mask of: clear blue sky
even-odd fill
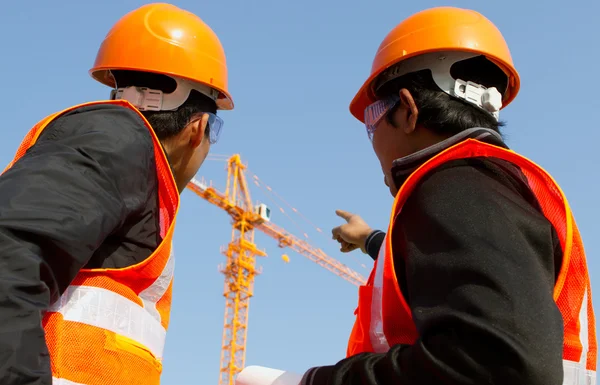
[[[386,33],[405,17],[421,9],[439,5],[452,5],[476,9],[492,20],[505,35],[523,83],[517,99],[501,113],[509,145],[546,168],[561,185],[569,199],[582,232],[589,261],[596,304],[600,303],[600,243],[597,220],[600,185],[597,175],[599,90],[597,16],[600,12],[600,1],[586,0],[534,2],[520,1],[433,1],[401,2],[388,0],[358,1],[331,0],[277,1],[180,1],[174,3],[201,16],[216,31],[226,51],[230,77],[230,87],[237,109],[221,114],[225,121],[223,136],[212,152],[222,154],[241,153],[252,171],[326,233],[322,237],[297,215],[296,223],[310,234],[312,243],[366,275],[369,258],[359,253],[341,254],[329,236],[330,229],[341,222],[334,214],[336,207],[360,213],[373,227],[386,228],[392,200],[362,125],[350,116],[347,105],[368,74],[375,51]],[[3,3],[0,27],[3,44],[0,64],[3,80],[0,102],[3,118],[0,164],[8,164],[27,129],[48,114],[81,102],[107,98],[110,89],[94,82],[87,74],[104,34],[119,17],[146,2],[133,0],[77,1],[24,0]],[[287,251],[292,261],[285,265],[275,242],[259,234],[256,241],[270,256],[260,261],[264,273],[258,277],[251,306],[246,362],[301,372],[313,365],[332,364],[343,358],[357,300],[355,287],[296,254]],[[176,275],[172,320],[167,340],[163,380],[164,385],[215,384],[218,378],[224,304],[223,279],[216,266],[225,260],[218,250],[229,241],[231,233],[228,215],[189,192],[184,193],[175,239]],[[199,173],[224,188],[226,174],[223,163],[207,162]],[[274,209],[272,220],[299,235],[303,233],[268,200]],[[258,188],[253,188],[254,199],[264,199]]]

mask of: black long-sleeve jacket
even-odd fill
[[[400,288],[410,307],[420,338],[412,345],[395,345],[386,354],[364,353],[344,359],[334,365],[310,369],[304,376],[303,385],[468,385],[493,384],[562,385],[563,319],[552,297],[554,284],[562,261],[562,251],[554,228],[544,216],[521,171],[513,165],[496,158],[475,158],[449,162],[434,170],[420,182],[403,207],[390,236],[395,251],[394,262]],[[444,148],[430,149],[395,166],[396,185],[401,185],[413,169]],[[379,231],[372,234],[366,248],[375,260],[385,234]],[[485,130],[473,130],[468,136],[505,146],[495,135],[486,135]]]
[[[130,266],[147,258],[160,242],[158,218],[157,183],[152,139],[147,129],[134,111],[110,104],[80,108],[61,117],[49,125],[32,148],[10,169],[0,176],[0,385],[51,385],[52,381],[48,352],[41,323],[43,311],[61,295],[81,268],[107,267],[114,268]]]

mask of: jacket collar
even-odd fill
[[[433,145],[409,155],[395,160],[392,165],[392,176],[394,180],[395,186],[399,189],[409,176],[413,172],[424,163],[446,149],[458,143],[468,139],[474,139],[508,149],[508,147],[504,142],[500,134],[492,129],[475,127],[461,132],[451,137]]]

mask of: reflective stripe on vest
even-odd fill
[[[52,385],[85,385],[87,384],[77,383],[69,380],[53,377],[52,380],[53,380]]]
[[[373,278],[373,284],[371,308],[371,325],[369,334],[372,347],[375,353],[386,353],[390,348],[390,346],[383,331],[383,281],[384,263],[376,263],[379,261],[385,261],[385,252],[388,235],[386,233],[378,254],[378,258],[375,263],[374,267],[375,271]]]
[[[573,217],[567,202],[559,187],[545,171],[527,159],[509,150],[468,139],[444,151],[431,159],[411,174],[396,196],[387,234],[391,233],[395,219],[420,179],[433,169],[450,160],[480,156],[497,157],[515,164],[521,168],[538,200],[545,215],[556,229],[563,249],[563,264],[554,289],[554,298],[563,317],[565,337],[563,349],[564,385],[594,385],[596,380],[597,346],[594,315],[591,298],[591,289],[583,245]],[[395,277],[391,239],[386,235],[368,284],[359,289],[359,306],[356,313],[357,317],[348,346],[348,356],[368,351],[382,353],[395,344],[412,344],[418,337],[410,309],[403,296]]]
[[[158,194],[160,234],[162,240],[152,255],[136,265],[118,269],[81,269],[57,302],[44,314],[43,321],[50,358],[54,385],[159,385],[162,368],[162,359],[166,333],[169,323],[174,264],[174,257],[171,251],[171,244],[179,202],[179,193],[162,147],[150,125],[141,113],[125,100],[85,103],[48,116],[34,126],[25,137],[8,169],[33,146],[43,130],[56,119],[65,114],[79,108],[101,104],[112,104],[131,109],[137,113],[152,136],[158,182]]]
[[[563,378],[563,385],[596,385],[596,370],[587,370],[587,358],[589,350],[589,346],[588,335],[589,331],[588,316],[588,309],[587,305],[588,301],[588,293],[586,288],[582,302],[581,309],[579,315],[580,330],[579,337],[582,342],[583,347],[580,360],[576,362],[568,360],[563,360],[564,377]]]
[[[147,348],[158,360],[162,360],[163,352],[166,336],[166,330],[161,323],[161,317],[156,308],[157,301],[163,297],[173,277],[174,257],[171,251],[171,256],[161,274],[155,282],[142,292],[147,299],[143,301],[144,307],[113,291],[98,287],[90,286],[69,286],[58,301],[50,308],[49,312],[57,312],[63,315],[63,320],[77,322],[104,329],[128,338],[139,343]]]

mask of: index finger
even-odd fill
[[[347,221],[349,221],[354,214],[351,213],[343,210],[336,210],[335,213],[340,217],[346,220]]]

